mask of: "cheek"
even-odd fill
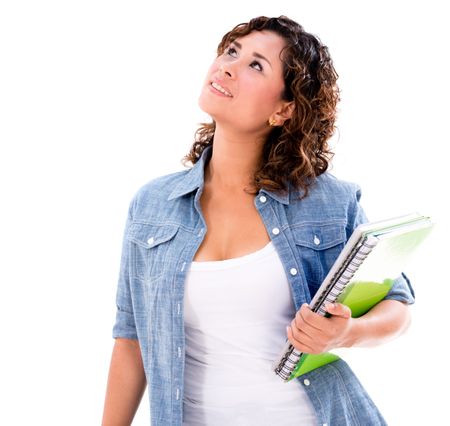
[[[280,91],[276,88],[267,84],[265,81],[257,82],[253,79],[249,79],[249,81],[242,81],[242,87],[245,92],[244,98],[246,99],[246,103],[253,104],[258,108],[262,110],[271,110],[280,99]]]
[[[270,78],[265,77],[256,74],[256,72],[250,69],[247,69],[239,75],[239,86],[240,90],[245,91],[248,97],[255,99],[263,100],[268,101],[274,101],[279,98],[280,93],[274,81],[270,81]]]

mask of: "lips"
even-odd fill
[[[232,95],[230,91],[225,87],[217,81],[212,81],[210,84],[212,87],[221,93],[229,97],[232,97]]]

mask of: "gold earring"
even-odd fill
[[[274,119],[269,119],[269,125],[271,126],[275,126],[276,122],[276,120]]]

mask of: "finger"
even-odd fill
[[[350,318],[351,316],[351,309],[347,306],[343,304],[339,303],[330,303],[326,305],[326,311],[332,315],[337,316],[344,318]]]
[[[295,340],[303,345],[307,345],[309,349],[314,351],[308,353],[318,353],[322,352],[326,345],[329,339],[329,337],[322,331],[309,326],[308,324],[304,324],[302,329],[298,329],[293,321],[290,328],[292,336]]]
[[[305,353],[315,353],[317,352],[311,345],[306,343],[302,340],[299,340],[295,338],[292,328],[288,325],[286,328],[287,331],[287,335],[288,339],[293,346],[298,350]]]
[[[303,328],[305,323],[306,324],[316,330],[325,330],[327,327],[327,318],[324,317],[312,311],[308,305],[304,304],[297,313],[296,317],[296,321],[299,327],[299,328]]]
[[[291,331],[295,339],[300,341],[301,340],[306,336],[311,339],[312,339],[315,334],[317,334],[318,331],[307,324],[303,322],[299,326],[297,321],[293,320],[290,325]]]

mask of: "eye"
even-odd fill
[[[227,54],[231,56],[234,56],[230,54],[233,53],[231,52],[238,53],[235,51],[237,50],[232,47],[229,47],[226,51]]]
[[[232,47],[228,47],[230,48],[226,49],[226,54],[230,56],[235,57],[235,56],[237,53],[236,49]],[[253,61],[251,64],[251,65],[254,69],[253,65],[255,65],[259,68],[254,68],[257,69],[259,71],[263,71],[263,68],[259,61]]]
[[[257,61],[253,61],[251,65],[255,64],[259,67],[259,71],[262,71],[263,69],[262,65]]]

